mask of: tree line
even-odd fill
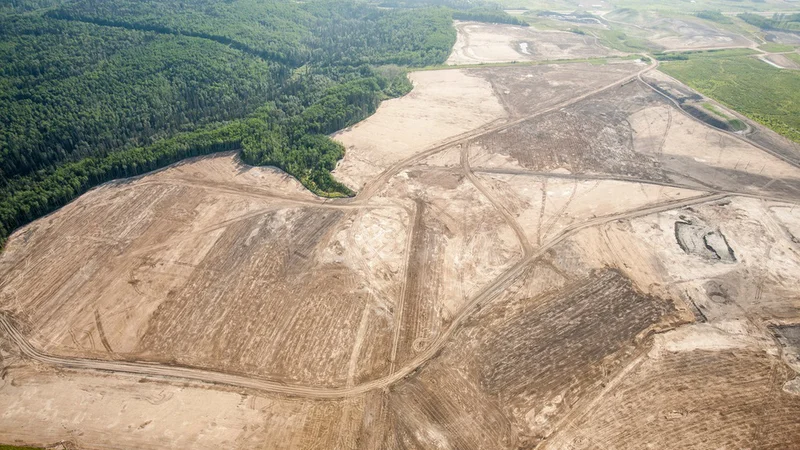
[[[97,184],[118,178],[142,174],[190,157],[238,148],[247,164],[276,166],[291,174],[319,196],[347,196],[353,193],[329,175],[345,150],[327,135],[372,115],[383,99],[400,96],[411,90],[405,69],[444,63],[455,41],[454,9],[446,5],[417,4],[412,8],[386,9],[347,0],[314,0],[306,2],[284,2],[272,0],[80,0],[62,3],[46,0],[13,0],[17,5],[0,11],[0,243],[13,230],[60,207]],[[494,20],[495,14],[481,10],[474,17]]]

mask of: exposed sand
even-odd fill
[[[374,116],[336,135],[348,148],[335,176],[363,193],[354,199],[320,200],[279,170],[244,166],[231,153],[190,160],[145,176],[99,186],[58,211],[15,232],[0,259],[0,444],[45,445],[61,442],[64,448],[311,449],[497,449],[796,448],[800,442],[800,359],[800,170],[767,153],[686,117],[639,81],[622,82],[644,66],[628,62],[605,66],[582,64],[498,67],[412,73],[415,89],[406,97],[385,102]],[[454,61],[608,53],[580,35],[460,22]]]
[[[336,178],[355,190],[360,190],[366,183],[392,164],[414,155],[448,138],[474,129],[491,121],[505,117],[506,113],[493,91],[490,83],[478,77],[469,75],[466,71],[447,70],[439,71],[416,72],[409,75],[415,86],[409,94],[401,98],[385,101],[374,115],[350,128],[334,135],[333,138],[343,143],[348,150],[334,172]]]
[[[530,27],[472,22],[457,22],[456,27],[458,32],[456,44],[446,63],[452,65],[507,62],[591,58],[614,55],[619,53],[599,45],[594,37],[559,31],[541,31]]]

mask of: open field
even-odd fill
[[[424,150],[436,143],[506,116],[503,106],[494,94],[490,83],[463,71],[431,71],[414,73],[410,76],[415,86],[413,91],[402,98],[385,101],[378,112],[367,120],[334,135],[334,139],[344,144],[347,150],[345,158],[340,161],[334,173],[336,177],[351,188],[360,190],[367,182],[391,165]]]
[[[692,50],[722,48],[749,47],[753,43],[740,35],[713,27],[696,19],[663,18],[645,25],[650,33],[648,39],[665,50]]]
[[[391,336],[390,310],[401,285],[405,230],[410,216],[401,208],[342,208],[327,204],[302,191],[294,180],[271,169],[247,168],[228,155],[198,160],[134,180],[109,184],[93,191],[55,215],[16,235],[2,259],[2,295],[4,309],[24,317],[26,322],[37,325],[37,340],[54,353],[126,359],[148,359],[334,386],[387,367],[385,361],[353,365],[361,354],[381,358],[361,343],[377,344]],[[315,331],[296,328],[311,319]],[[314,341],[330,343],[331,347],[318,346]],[[373,326],[364,328],[365,316]],[[323,308],[324,314],[313,313],[316,308]],[[53,242],[62,250],[54,253]]]
[[[616,53],[599,45],[594,37],[559,31],[540,31],[533,28],[498,24],[487,24],[475,22],[457,22],[456,27],[458,34],[454,50],[447,62],[452,65],[518,61],[552,60],[561,59],[574,59],[615,55]]]
[[[375,115],[334,135],[348,150],[333,175],[359,192],[353,198],[321,199],[278,169],[247,167],[233,152],[192,159],[143,176],[100,185],[58,211],[14,232],[0,258],[0,443],[68,448],[417,449],[798,448],[800,441],[800,148],[746,118],[733,105],[714,103],[658,70],[658,62],[629,60],[600,65],[581,62],[448,69],[411,73],[414,90],[404,97],[384,102]],[[523,41],[540,54],[580,58],[600,48],[589,36],[461,22],[452,63],[511,58]],[[692,111],[691,106],[746,127],[737,133]],[[557,47],[550,54],[533,43]]]
[[[691,55],[687,61],[666,61],[661,66],[661,70],[702,93],[707,95],[758,122],[771,128],[789,139],[800,142],[800,115],[798,109],[800,102],[800,74],[792,71],[781,70],[757,59],[746,56],[724,57],[711,53]],[[751,86],[760,88],[747,88]]]

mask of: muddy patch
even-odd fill
[[[735,253],[728,243],[724,235],[719,229],[706,224],[698,219],[681,216],[681,220],[675,222],[675,235],[678,245],[682,248],[685,253],[695,255],[708,260],[720,261],[724,263],[732,263],[736,262],[736,258]]]

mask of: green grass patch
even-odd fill
[[[4,445],[0,444],[0,450],[41,450],[41,448],[35,447],[26,447],[28,446],[22,447],[18,446]]]
[[[661,64],[661,70],[731,109],[739,112],[796,142],[800,142],[800,72],[796,71],[776,69],[754,58],[729,52],[714,52],[690,53],[688,59],[680,61],[668,61]]]
[[[731,119],[731,117],[721,111],[712,104],[708,103],[705,103],[701,106],[705,109],[722,118],[727,119]]]
[[[740,131],[744,130],[748,127],[745,123],[738,119],[732,119],[727,122],[730,124],[734,131]]]
[[[619,30],[596,30],[595,33],[602,44],[608,47],[619,51],[633,53],[648,51],[650,48],[647,40],[629,35]]]
[[[789,52],[793,51],[797,48],[792,45],[784,44],[770,43],[766,43],[758,47],[762,50],[768,52]]]
[[[732,130],[737,131],[741,131],[747,128],[746,124],[740,120],[730,116],[726,114],[714,105],[710,103],[703,103],[701,107],[720,117],[726,120],[731,127]]]

